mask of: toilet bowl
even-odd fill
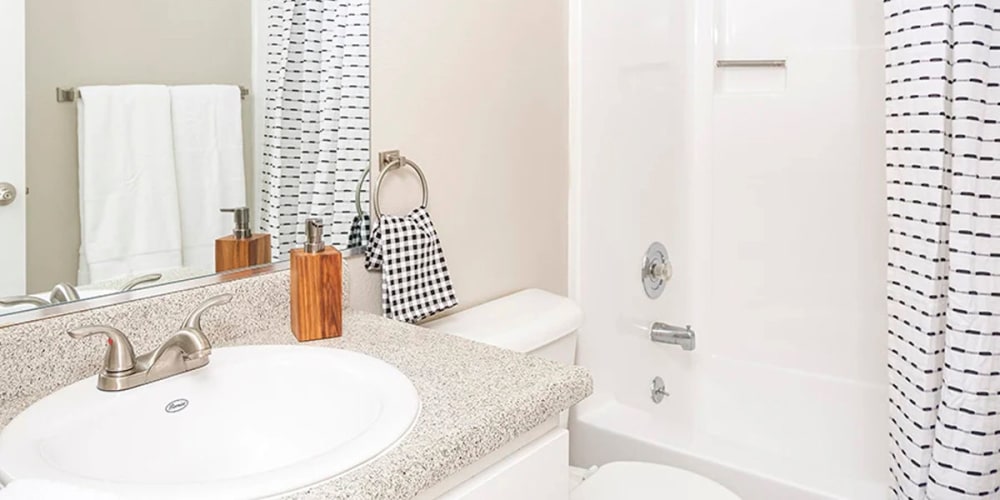
[[[530,354],[568,364],[575,363],[576,333],[582,322],[582,311],[572,300],[540,290],[529,289],[487,303],[442,319],[426,323],[424,327],[507,349]],[[691,472],[663,465],[639,462],[616,462],[602,466],[571,491],[571,500],[605,500],[625,498],[639,500],[668,498],[672,500],[739,500],[738,496],[719,484]],[[561,424],[566,427],[568,412],[561,415]]]

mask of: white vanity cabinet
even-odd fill
[[[569,498],[569,436],[566,430],[557,426],[558,422],[553,420],[460,471],[419,496],[419,500],[439,499],[444,500],[556,500]]]

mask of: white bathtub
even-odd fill
[[[641,460],[680,467],[701,474],[726,486],[746,500],[817,500],[824,499],[883,500],[888,497],[887,413],[885,389],[717,357],[695,357],[683,371],[693,370],[701,376],[693,377],[672,373],[693,382],[674,384],[672,396],[659,405],[635,402],[629,404],[599,394],[577,407],[571,421],[571,462],[584,468],[618,460]]]

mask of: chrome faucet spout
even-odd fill
[[[696,337],[695,333],[690,326],[683,327],[679,327],[659,322],[655,322],[650,329],[650,339],[654,342],[680,346],[684,351],[693,351],[696,346]]]

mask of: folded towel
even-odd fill
[[[442,248],[429,214],[424,208],[418,208],[405,216],[382,215],[376,228],[372,231],[366,252],[365,265],[369,271],[382,270],[382,302],[385,317],[403,322],[414,323],[458,304],[453,288]]]
[[[174,161],[170,93],[165,85],[128,85],[116,86],[81,87],[78,108],[79,171],[81,242],[78,284],[83,285],[122,276],[178,267],[182,264],[180,214]]]
[[[24,479],[15,481],[0,490],[0,500],[118,500],[118,495],[89,489],[74,485],[39,479]]]
[[[230,85],[191,85],[170,87],[173,124],[174,155],[178,189],[183,247],[183,263],[186,268],[215,269],[215,240],[231,233],[233,224],[231,215],[221,213],[220,209],[246,206],[246,178],[244,161],[241,94],[239,87]]]

